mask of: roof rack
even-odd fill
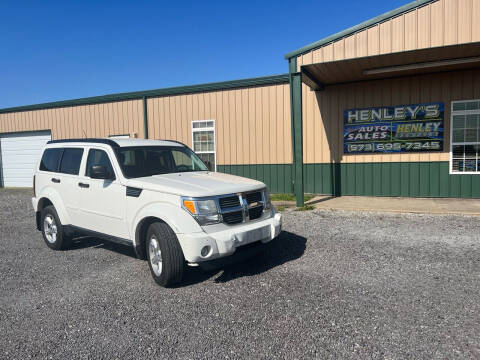
[[[120,146],[115,141],[110,139],[94,138],[86,138],[82,139],[78,138],[79,139],[70,139],[52,140],[48,141],[47,144],[64,143],[80,142],[93,143],[97,143],[110,145],[112,147],[117,148]]]

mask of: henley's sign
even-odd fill
[[[444,103],[419,104],[344,110],[344,153],[380,153],[403,152],[443,151],[443,131]]]

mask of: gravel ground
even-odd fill
[[[267,253],[261,258],[213,272],[188,269],[184,285],[171,289],[159,288],[152,280],[146,262],[135,259],[131,249],[90,239],[75,243],[71,250],[58,252],[49,250],[35,229],[29,191],[4,191],[0,192],[0,313],[0,359],[35,358],[71,359],[78,358],[166,359],[179,358],[334,358],[385,359],[480,358],[480,221],[479,217],[410,215],[317,211],[284,213],[284,234],[269,244]]]

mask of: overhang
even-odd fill
[[[363,22],[359,24],[337,33],[293,51],[285,55],[285,59],[289,59],[304,54],[333,42],[351,35],[355,33],[366,29],[370,27],[386,21],[402,14],[408,12],[426,5],[437,0],[416,0],[412,2],[380,15]]]
[[[302,81],[314,90],[322,90],[326,86],[335,84],[414,75],[476,68],[480,68],[480,42],[415,50],[404,52],[372,56],[343,60],[319,63],[301,66]]]

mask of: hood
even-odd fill
[[[264,183],[254,180],[242,177],[216,172],[184,172],[182,173],[177,173],[157,175],[146,177],[131,179],[130,178],[125,185],[144,189],[185,196],[196,197],[210,196],[258,190],[266,186]]]

